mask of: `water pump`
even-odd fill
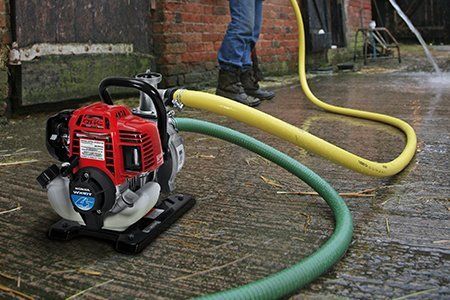
[[[161,200],[160,193],[169,194],[174,191],[175,176],[182,168],[185,158],[183,142],[173,124],[171,113],[167,112],[163,100],[165,91],[156,89],[161,77],[160,74],[148,72],[133,78],[119,78],[115,77],[104,79],[99,86],[101,101],[75,110],[65,110],[49,118],[46,127],[46,143],[49,153],[61,163],[50,166],[36,179],[42,187],[46,189],[51,206],[62,219],[50,227],[48,235],[51,239],[66,240],[79,236],[88,236],[101,238],[113,241],[117,250],[126,253],[137,253],[146,247],[150,242],[194,205],[195,199],[188,195],[177,194]],[[141,92],[139,108],[131,109],[122,105],[114,105],[107,88],[112,86],[134,88]]]

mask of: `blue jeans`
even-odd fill
[[[225,36],[218,54],[218,60],[221,69],[225,70],[246,69],[252,67],[251,52],[252,50],[258,40],[261,30],[262,22],[262,0],[229,0],[230,11],[231,15],[231,21],[228,26]]]

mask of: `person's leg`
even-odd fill
[[[243,57],[249,50],[249,46],[253,39],[253,33],[255,25],[255,0],[229,0],[230,11],[231,17],[231,21],[228,26],[225,36],[218,54],[218,59],[220,67],[224,69],[235,68],[241,69],[243,65]]]
[[[250,106],[256,106],[260,104],[260,100],[256,98],[247,95],[240,81],[240,76],[242,69],[243,57],[248,50],[253,34],[255,5],[254,0],[229,0],[231,20],[228,26],[225,36],[218,54],[218,58],[220,69],[219,71],[218,86],[215,94],[232,99]]]
[[[263,80],[264,78],[262,72],[259,67],[259,58],[258,58],[256,46],[252,49],[251,55],[252,65],[252,67],[255,79],[258,82]]]
[[[253,64],[252,56],[252,52],[259,38],[262,26],[262,4],[263,0],[250,0],[251,2],[255,1],[254,18],[254,23],[251,38],[245,49],[245,52],[242,58],[242,65],[244,70],[247,70],[251,68]]]
[[[253,65],[253,61],[252,54],[259,37],[261,30],[262,26],[263,6],[263,0],[255,0],[255,13],[254,26],[251,43],[247,53],[245,54],[243,62],[243,70],[241,74],[241,81],[245,91],[249,95],[258,98],[262,100],[268,100],[272,99],[275,95],[275,93],[271,91],[261,89],[258,83],[259,79],[255,75],[255,68],[259,70],[257,64]]]
[[[255,7],[255,18],[253,34],[252,45],[252,49],[253,49],[257,42],[259,38],[261,31],[262,27],[263,9],[263,0],[256,0]]]

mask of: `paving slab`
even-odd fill
[[[317,249],[330,235],[333,229],[333,219],[330,210],[322,199],[314,196],[282,195],[276,191],[311,191],[306,185],[282,169],[239,147],[197,134],[184,133],[188,161],[177,179],[177,192],[193,194],[198,199],[195,207],[139,255],[132,256],[116,253],[109,243],[83,237],[69,242],[55,242],[47,239],[46,230],[58,217],[51,209],[44,191],[39,188],[35,179],[40,172],[54,162],[46,152],[44,138],[46,114],[36,114],[23,118],[17,118],[0,129],[0,195],[0,284],[39,299],[64,299],[89,288],[77,298],[94,299],[173,299],[188,298],[245,284],[289,267]],[[394,298],[408,296],[416,299],[449,298],[450,262],[450,176],[449,160],[450,130],[450,87],[426,73],[348,74],[319,77],[310,80],[312,90],[329,103],[387,114],[404,119],[414,127],[418,135],[418,151],[412,162],[401,174],[388,178],[372,178],[353,172],[272,136],[223,117],[200,111],[187,110],[177,115],[212,121],[245,132],[285,152],[317,172],[340,192],[355,192],[374,188],[372,197],[345,199],[354,217],[355,231],[352,245],[341,261],[330,271],[292,297],[296,299],[335,298]],[[404,136],[394,128],[373,122],[335,115],[318,109],[305,99],[299,85],[292,84],[277,89],[277,98],[262,103],[260,109],[348,150],[372,160],[387,161],[396,157],[404,146]],[[268,185],[260,176],[276,181],[280,186]],[[9,294],[0,292],[0,298],[11,298]],[[16,283],[20,275],[20,288]]]

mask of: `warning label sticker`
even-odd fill
[[[104,161],[105,159],[105,143],[102,141],[84,139],[80,139],[80,156],[81,158],[97,160]]]
[[[183,144],[180,144],[180,145],[176,147],[176,152],[178,163],[177,174],[181,170],[184,164],[185,158],[185,153]]]

